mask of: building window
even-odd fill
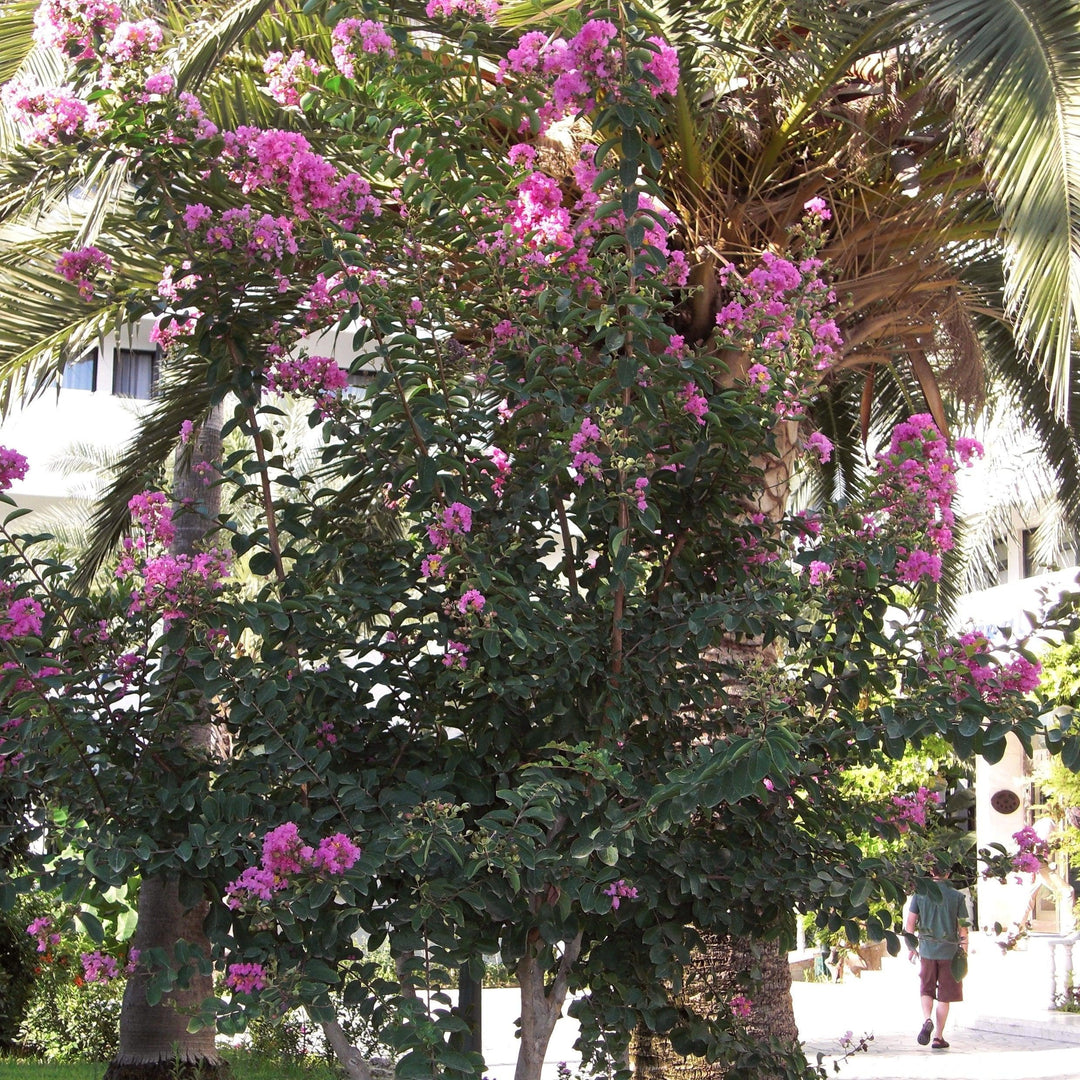
[[[115,362],[113,380],[113,391],[115,395],[145,400],[152,398],[156,393],[159,366],[157,350],[117,349],[115,355]]]
[[[1004,584],[1008,581],[1009,565],[1009,556],[1007,539],[1001,538],[997,538],[994,542],[994,549],[996,584]]]
[[[1022,577],[1027,578],[1033,576],[1039,572],[1035,554],[1035,529],[1026,529],[1022,531],[1021,540],[1022,564]]]
[[[98,350],[94,348],[74,361],[65,364],[61,377],[61,385],[62,389],[96,391],[97,385]]]

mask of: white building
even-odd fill
[[[1069,591],[1079,591],[1076,547],[1064,548],[1047,567],[1034,556],[1034,525],[1016,512],[1012,533],[998,543],[998,584],[963,597],[958,606],[955,624],[956,631],[979,630],[992,642],[1025,637],[1047,607]],[[1035,746],[1033,759],[1026,754],[1018,741],[1010,736],[1003,759],[993,764],[978,759],[976,766],[976,830],[979,848],[995,842],[1015,851],[1014,833],[1041,820],[1043,799],[1037,778],[1049,754],[1044,747]],[[1031,875],[1010,875],[1009,881],[980,880],[976,889],[979,926],[1010,928],[1030,919],[1027,929],[1037,933],[1062,934],[1071,932],[1074,924],[1068,893],[1052,886],[1046,875],[1033,881]],[[1057,856],[1055,868],[1060,881],[1067,881],[1070,869],[1065,855]]]
[[[155,395],[162,360],[160,351],[150,339],[151,322],[147,321],[104,336],[76,362],[67,364],[59,387],[51,388],[14,410],[0,426],[0,443],[23,454],[30,463],[26,478],[13,484],[10,494],[20,506],[43,512],[78,499],[92,499],[102,486],[103,474],[94,468],[94,460],[121,452],[136,433],[140,412]],[[341,367],[348,369],[353,358],[350,332],[327,333],[303,342],[309,354],[334,356]]]

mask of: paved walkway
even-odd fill
[[[937,1051],[917,1045],[916,1036],[921,1023],[916,970],[906,959],[886,957],[880,972],[864,972],[859,980],[846,975],[844,984],[798,983],[793,988],[795,1014],[809,1059],[822,1052],[828,1067],[844,1053],[839,1042],[846,1032],[868,1037],[867,1049],[840,1061],[840,1080],[1080,1080],[1080,1015],[1049,1012],[1050,993],[1045,944],[1033,939],[1022,949],[1004,955],[993,943],[974,938],[963,1003],[953,1004],[945,1034],[951,1047]]]
[[[974,937],[964,1001],[953,1006],[946,1033],[951,1048],[939,1052],[915,1043],[921,1020],[916,969],[903,958],[885,958],[881,972],[864,972],[859,980],[847,975],[844,983],[796,983],[793,987],[794,1010],[804,1045],[811,1062],[820,1052],[830,1075],[840,1080],[1080,1080],[1080,1014],[1050,1013],[1045,943],[1033,939],[1005,956],[993,943]],[[487,1075],[494,1080],[512,1080],[517,1045],[513,1035],[519,1004],[516,990],[485,990],[483,1003]],[[577,1026],[566,1017],[557,1024],[544,1069],[544,1080],[555,1080],[559,1061],[575,1069],[580,1056],[572,1049]],[[867,1035],[867,1050],[843,1059],[842,1037],[850,1031],[856,1040]],[[832,1070],[833,1061],[839,1061],[839,1073]]]

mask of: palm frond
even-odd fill
[[[136,432],[116,460],[112,478],[101,495],[91,520],[91,537],[85,552],[85,562],[80,568],[78,584],[85,586],[108,557],[129,526],[130,514],[128,507],[131,498],[150,487],[159,487],[164,466],[170,461],[178,446],[181,425],[188,419],[198,426],[211,414],[217,394],[204,377],[204,364],[196,359],[177,357],[164,370],[158,389],[158,395],[142,415]]]
[[[192,43],[181,53],[177,69],[177,85],[180,90],[195,90],[214,73],[233,47],[275,7],[275,0],[241,0],[206,19],[199,34],[191,34],[191,10],[189,5],[176,4],[170,8],[170,17],[175,25],[184,28],[187,41]]]
[[[1061,412],[1067,411],[1071,394],[1071,348],[1080,320],[1080,8],[1075,0],[910,0],[902,6],[907,30],[922,37],[920,54],[931,73],[956,92],[961,116],[978,131],[985,147],[987,175],[1000,209],[1010,256],[1007,308],[1018,324],[1020,337],[1048,383],[1053,404]]]

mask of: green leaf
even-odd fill
[[[340,981],[338,973],[320,958],[313,958],[306,961],[303,969],[306,976],[314,981],[329,984],[335,984]]]
[[[85,931],[94,943],[99,945],[103,943],[104,939],[104,933],[102,925],[96,915],[89,911],[85,910],[80,910],[75,917],[78,922],[81,923]]]

